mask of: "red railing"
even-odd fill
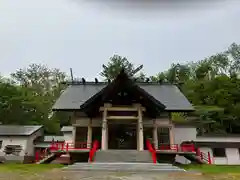
[[[147,148],[152,155],[152,157],[153,163],[157,163],[157,159],[155,147],[154,149],[150,141],[151,140],[146,140],[146,144]]]
[[[207,154],[206,154],[202,152],[198,149],[196,148],[194,144],[180,144],[182,145],[174,144],[161,144],[158,146],[158,150],[167,151],[181,152],[182,153],[187,152],[191,152],[196,153],[197,156],[203,161],[209,164],[212,164],[212,159],[209,151]]]
[[[39,162],[40,161],[46,157],[50,155],[50,151],[49,153],[47,149],[43,149],[45,150],[40,150],[42,151],[39,150],[35,152],[35,162]]]
[[[93,143],[92,149],[90,150],[89,155],[89,161],[92,162],[94,161],[94,158],[95,154],[99,147],[99,143],[96,139]]]
[[[212,164],[212,159],[210,153],[211,152],[207,152],[207,154],[203,152],[200,151],[200,149],[197,149],[197,153],[196,151],[198,157],[203,161],[207,162],[208,164]]]
[[[158,150],[167,150],[181,152],[195,152],[195,146],[192,144],[184,144],[180,145],[176,144],[161,144],[158,146]]]
[[[66,143],[53,142],[50,147],[50,151],[66,151],[66,152],[70,150],[79,150],[90,149],[90,147],[88,147],[88,143],[86,142],[82,142],[70,143],[64,142]]]

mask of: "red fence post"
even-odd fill
[[[208,153],[208,163],[211,164],[212,164],[210,153],[209,151]]]
[[[69,145],[67,142],[66,146],[66,150],[68,153],[68,149]]]
[[[39,153],[40,152],[36,151],[35,156],[35,161],[38,162],[39,160]]]
[[[203,154],[204,153],[200,152],[200,157],[202,161],[203,159]]]
[[[195,148],[194,144],[191,145],[192,148],[192,152],[195,152]]]
[[[197,156],[201,156],[200,149],[198,148],[196,152]]]

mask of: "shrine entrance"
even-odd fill
[[[132,124],[109,124],[108,127],[108,149],[137,149],[137,142],[136,129],[136,125]]]

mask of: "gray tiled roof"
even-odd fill
[[[192,106],[176,85],[164,84],[163,85],[157,84],[146,83],[142,83],[138,86],[143,89],[166,107],[166,110],[182,110],[189,111],[194,110],[193,106]],[[106,84],[87,84],[83,85],[71,85],[64,91],[56,102],[53,107],[53,110],[76,109],[80,109],[80,106],[86,101],[106,86]]]
[[[0,125],[0,136],[12,135],[21,136],[19,135],[23,136],[22,135],[28,136],[32,134],[44,126],[31,126],[15,125]]]
[[[63,132],[72,132],[73,131],[73,127],[71,126],[63,126],[61,130]]]
[[[106,85],[101,84],[97,85],[92,84],[88,84],[86,85],[70,85],[61,95],[54,105],[52,109],[54,110],[63,109],[79,109],[82,104],[98,92],[103,89]]]
[[[176,85],[169,85],[171,84],[165,85],[159,85],[155,84],[151,85],[152,84],[147,84],[145,85],[141,85],[139,86],[143,89],[164,105],[165,105],[167,111],[168,110],[194,110],[193,106],[190,103],[187,99],[182,93]]]

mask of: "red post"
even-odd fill
[[[200,152],[200,157],[202,161],[203,159],[203,154],[204,153]]]
[[[197,156],[201,156],[201,153],[199,147],[196,152]]]
[[[62,147],[61,150],[64,150],[64,145],[66,144],[62,143]]]
[[[66,150],[68,153],[68,149],[69,145],[67,142],[66,146]]]
[[[212,164],[210,153],[209,151],[208,153],[208,163],[211,164]]]
[[[192,152],[195,152],[195,148],[194,144],[191,145],[192,148]]]
[[[39,160],[39,153],[40,152],[36,151],[35,156],[35,161],[38,162]]]

